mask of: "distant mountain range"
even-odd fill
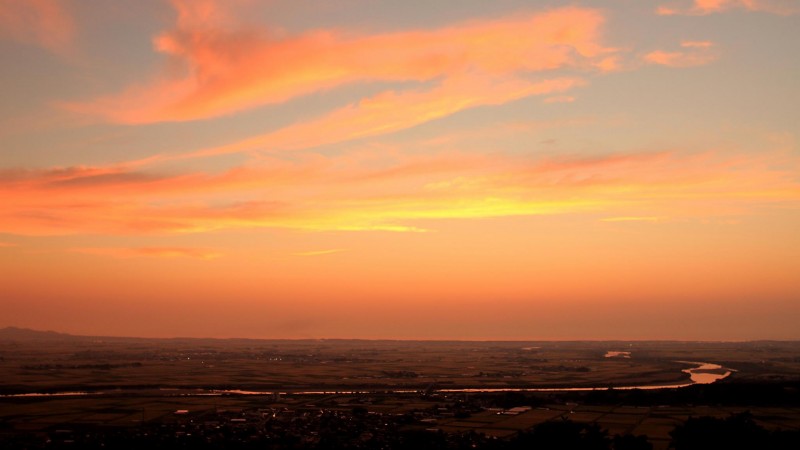
[[[11,326],[0,329],[0,340],[18,340],[22,341],[41,340],[69,340],[80,339],[83,337],[51,331],[42,331],[16,327]]]

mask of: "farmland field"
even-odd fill
[[[322,340],[297,341],[172,339],[166,340],[58,336],[0,338],[0,437],[46,436],[50,441],[73,429],[132,430],[148,425],[184,426],[188,423],[213,423],[256,414],[304,414],[348,414],[361,407],[366,413],[388,418],[411,417],[400,429],[436,430],[449,435],[470,433],[505,440],[542,423],[567,419],[579,423],[595,424],[612,435],[646,435],[655,448],[667,448],[672,430],[692,416],[726,417],[748,411],[758,425],[770,430],[800,430],[800,410],[795,389],[800,381],[800,344],[791,342],[714,343],[695,342],[473,342]],[[730,375],[712,385],[648,391],[618,389],[633,386],[683,385],[691,383],[686,368],[711,362]],[[753,387],[788,389],[795,397],[780,394],[755,397]],[[569,388],[597,388],[593,391],[570,392]],[[522,404],[523,410],[507,409]]]

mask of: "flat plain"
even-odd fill
[[[748,410],[759,424],[769,429],[800,430],[800,404],[756,404],[748,397],[725,402],[682,398],[679,389],[665,389],[642,400],[634,394],[620,395],[619,387],[689,384],[689,375],[682,371],[700,362],[717,364],[732,374],[716,384],[723,386],[796,386],[800,380],[800,342],[509,342],[423,341],[142,339],[35,335],[2,337],[0,345],[0,434],[49,433],[78,426],[120,428],[214,417],[234,411],[297,411],[305,408],[330,411],[351,411],[357,405],[371,414],[391,415],[414,414],[424,418],[408,426],[451,433],[475,432],[504,439],[544,422],[567,418],[576,422],[597,424],[611,434],[647,434],[655,448],[667,448],[670,430],[691,416],[725,417]],[[590,392],[551,391],[479,393],[471,390],[560,389],[596,387]],[[504,403],[510,395],[530,407],[513,413]],[[468,404],[472,407],[468,415],[447,413]]]

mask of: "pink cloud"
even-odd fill
[[[611,72],[618,71],[622,69],[622,64],[618,55],[613,55],[600,59],[594,64],[596,68],[603,72]]]
[[[353,230],[420,231],[428,228],[427,219],[462,219],[549,214],[601,214],[606,217],[710,217],[744,213],[771,205],[794,205],[800,198],[800,187],[795,176],[800,165],[797,157],[778,151],[749,155],[733,152],[687,154],[678,152],[638,153],[542,159],[451,153],[400,156],[349,154],[309,159],[291,163],[235,168],[220,174],[188,173],[168,175],[115,169],[114,175],[100,180],[94,176],[113,172],[102,167],[0,173],[0,232],[21,235],[107,234],[112,235],[134,235],[196,233],[242,228],[279,228],[305,230]],[[172,249],[113,250],[120,255],[210,257],[214,252],[185,252]]]
[[[681,41],[681,47],[688,48],[700,48],[705,49],[713,47],[715,43],[708,41]]]
[[[0,37],[5,37],[21,42],[37,45],[57,54],[66,54],[71,51],[75,33],[75,28],[72,18],[64,7],[64,2],[57,0],[0,0]]]
[[[791,15],[800,13],[800,5],[794,0],[694,0],[690,2],[674,2],[662,5],[657,8],[657,14],[662,15],[705,15],[722,12],[734,9],[739,9],[756,12],[763,12],[780,15]]]
[[[557,96],[547,97],[542,101],[545,103],[571,103],[575,101],[575,97],[573,96],[569,96],[564,95],[560,96]]]
[[[414,30],[380,34],[362,34],[341,30],[315,30],[294,36],[281,36],[267,29],[240,26],[214,1],[194,2],[174,1],[178,14],[175,28],[154,38],[155,49],[186,69],[183,75],[156,78],[144,86],[134,86],[122,93],[64,106],[73,111],[98,116],[109,121],[123,123],[140,123],[195,120],[229,114],[267,104],[284,102],[296,97],[359,81],[408,81],[431,82],[450,79],[511,77],[568,66],[591,69],[596,65],[608,68],[610,50],[600,44],[603,17],[596,9],[566,8],[490,21],[475,21],[429,30]]]
[[[714,43],[707,41],[685,41],[680,44],[683,50],[669,51],[657,50],[645,54],[643,58],[647,63],[657,64],[672,67],[688,67],[705,65],[715,61],[718,57],[717,53],[713,51]]]
[[[162,258],[189,258],[210,260],[222,255],[218,252],[211,250],[199,248],[175,247],[152,247],[130,248],[104,248],[75,248],[70,250],[73,252],[119,258],[149,257]]]
[[[388,91],[332,112],[318,119],[291,125],[277,131],[226,145],[175,156],[164,156],[165,159],[202,157],[258,150],[268,151],[295,150],[394,132],[449,115],[462,110],[478,106],[502,104],[528,96],[563,92],[584,83],[579,79],[560,78],[538,82],[530,82],[508,78],[497,80],[478,77],[448,78],[435,88],[418,90]]]
[[[333,254],[338,253],[345,251],[344,249],[328,249],[324,250],[317,250],[297,252],[293,253],[294,256],[321,256]]]

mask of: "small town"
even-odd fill
[[[137,420],[135,411],[109,409],[94,416],[95,423],[87,420],[58,424],[26,432],[0,433],[3,448],[38,449],[218,448],[267,449],[478,449],[563,448],[560,443],[571,442],[580,449],[633,450],[689,448],[680,444],[704,438],[693,430],[699,424],[707,428],[710,420],[731,439],[756,439],[760,442],[774,442],[778,449],[782,443],[797,442],[800,431],[766,430],[750,411],[732,412],[725,417],[691,418],[684,422],[669,420],[685,412],[685,408],[670,406],[656,407],[582,404],[555,396],[548,397],[546,406],[540,397],[530,397],[517,393],[475,395],[423,393],[399,397],[393,394],[352,394],[281,396],[274,395],[250,400],[251,404],[261,402],[268,406],[231,407],[227,401],[237,396],[219,397],[219,407],[195,409],[178,409],[153,417],[144,409]],[[673,424],[668,429],[661,427],[662,435],[652,433],[654,423]],[[587,400],[606,400],[610,392]],[[127,422],[115,421],[113,417],[125,417]],[[625,424],[618,418],[627,415]],[[511,406],[527,402],[532,405]],[[648,430],[650,435],[636,433]]]

